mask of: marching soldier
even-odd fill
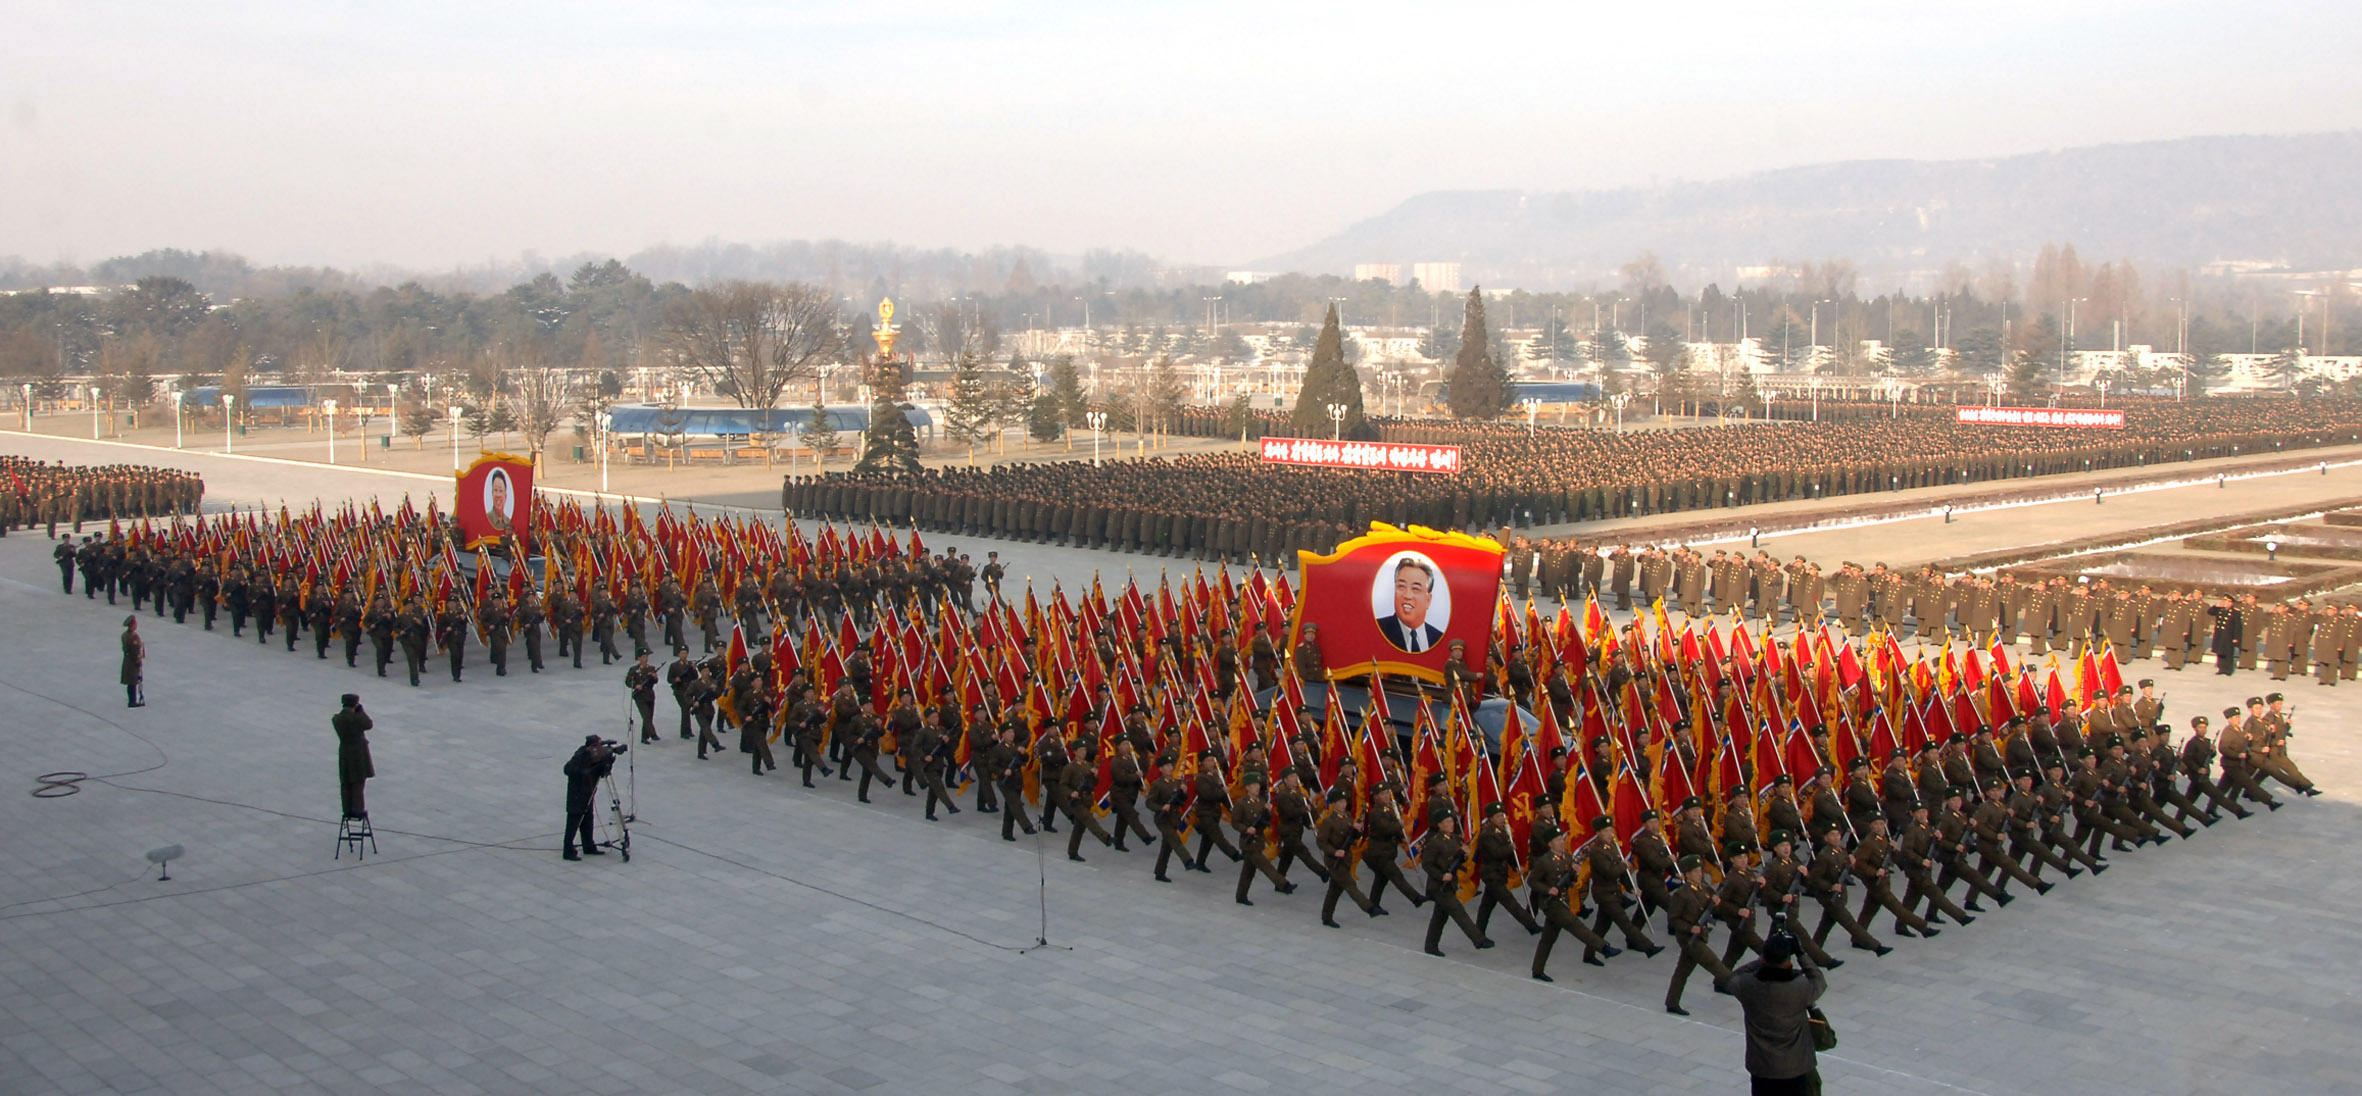
[[[1661,950],[1632,919],[1627,911],[1624,884],[1633,876],[1617,846],[1610,816],[1600,815],[1591,820],[1592,836],[1579,855],[1588,863],[1590,870],[1591,901],[1599,908],[1592,926],[1595,934],[1604,938],[1611,923],[1623,934],[1626,949],[1639,951],[1652,958]]]
[[[658,671],[649,663],[650,652],[644,647],[635,651],[635,660],[624,676],[624,683],[629,691],[632,702],[638,713],[641,727],[640,742],[646,743],[658,741],[653,725],[656,686],[659,679]]]
[[[1014,744],[1014,729],[1004,726],[999,731],[985,758],[986,779],[997,782],[1002,794],[1001,835],[1004,841],[1016,841],[1013,828],[1022,827],[1028,835],[1036,834],[1036,828],[1027,815],[1024,800],[1024,773],[1027,761],[1027,754]]]
[[[1531,965],[1530,976],[1536,981],[1553,982],[1545,969],[1559,934],[1571,934],[1585,945],[1584,963],[1604,967],[1603,956],[1611,958],[1623,952],[1582,921],[1574,905],[1575,863],[1567,850],[1567,834],[1554,828],[1542,855],[1535,857],[1528,881],[1533,908],[1543,925]]]
[[[1221,831],[1221,821],[1226,810],[1230,808],[1230,794],[1222,779],[1219,755],[1209,749],[1200,752],[1197,758],[1198,769],[1194,784],[1193,824],[1199,835],[1199,843],[1195,858],[1203,871],[1211,849],[1218,847],[1234,862],[1243,860],[1243,854]]]
[[[1728,994],[1731,971],[1708,947],[1710,927],[1709,915],[1717,905],[1714,895],[1704,884],[1706,859],[1695,855],[1684,855],[1679,862],[1681,885],[1671,893],[1667,907],[1670,931],[1679,951],[1679,957],[1670,980],[1665,1001],[1665,1012],[1686,1017],[1689,1013],[1681,1005],[1681,998],[1692,970],[1703,968],[1712,976],[1716,991]]]
[[[1870,933],[1847,907],[1843,881],[1851,864],[1842,846],[1842,825],[1823,823],[1820,830],[1821,848],[1805,873],[1806,892],[1822,906],[1823,915],[1812,935],[1815,943],[1824,945],[1833,926],[1842,926],[1847,932],[1852,946],[1859,950],[1867,950],[1882,958],[1892,950]]]
[[[1269,824],[1270,809],[1265,802],[1261,777],[1251,775],[1241,784],[1241,795],[1232,803],[1232,815],[1242,853],[1239,877],[1233,901],[1241,905],[1254,905],[1248,895],[1253,879],[1258,872],[1267,878],[1276,892],[1285,895],[1297,890],[1272,863],[1266,854],[1266,829]]]
[[[1156,836],[1142,823],[1137,804],[1145,783],[1133,739],[1119,735],[1115,740],[1115,754],[1110,763],[1110,807],[1117,820],[1113,830],[1115,840],[1113,846],[1116,851],[1127,851],[1126,839],[1135,833],[1145,845],[1154,843]]]
[[[1495,945],[1470,918],[1459,898],[1459,876],[1466,866],[1466,850],[1458,836],[1458,819],[1456,815],[1441,815],[1422,844],[1420,860],[1427,877],[1426,898],[1435,907],[1431,912],[1424,945],[1425,954],[1441,957],[1444,953],[1439,946],[1446,921],[1456,923],[1477,950],[1489,949]]]
[[[1767,856],[1759,892],[1762,905],[1772,916],[1772,927],[1775,931],[1783,925],[1795,929],[1800,911],[1798,900],[1805,893],[1808,864],[1797,857],[1792,832],[1776,828],[1768,835]],[[1795,935],[1802,950],[1824,969],[1834,969],[1844,962],[1828,955],[1810,933],[1796,930]]]
[[[1372,908],[1381,908],[1387,887],[1391,885],[1409,899],[1414,909],[1426,904],[1427,897],[1410,886],[1398,862],[1401,844],[1406,832],[1393,800],[1394,792],[1390,783],[1379,781],[1371,786],[1372,803],[1364,824],[1366,836],[1362,862],[1373,870],[1373,883],[1369,892]]]
[[[1300,861],[1325,884],[1329,874],[1321,858],[1315,856],[1305,844],[1304,835],[1316,822],[1310,797],[1304,790],[1298,768],[1287,768],[1280,773],[1272,798],[1272,810],[1279,854],[1277,869],[1284,877],[1294,863]]]
[[[1495,908],[1504,908],[1530,934],[1539,934],[1541,927],[1523,906],[1509,887],[1508,876],[1516,862],[1516,845],[1508,823],[1505,804],[1497,800],[1486,805],[1484,818],[1479,828],[1475,851],[1476,866],[1482,894],[1475,920],[1480,933],[1489,933],[1489,920]]]
[[[446,603],[436,619],[438,642],[447,654],[450,673],[455,684],[462,680],[469,623],[468,617],[455,598]]]
[[[1855,919],[1865,926],[1871,922],[1874,911],[1883,908],[1895,916],[1898,935],[1909,937],[1915,934],[1932,938],[1940,932],[1903,903],[1894,895],[1889,877],[1892,870],[1890,856],[1892,848],[1884,816],[1870,819],[1870,828],[1854,851],[1850,866],[1854,878],[1861,883],[1865,893],[1863,904]]]
[[[1157,775],[1149,784],[1148,795],[1159,835],[1158,852],[1153,874],[1157,882],[1172,883],[1167,871],[1172,857],[1178,852],[1184,870],[1208,870],[1187,853],[1184,826],[1187,820],[1190,795],[1178,772],[1179,754],[1169,749],[1157,756]],[[998,600],[997,586],[992,596]],[[1004,817],[1004,837],[1008,821]]]
[[[1351,796],[1341,784],[1330,788],[1326,796],[1327,808],[1315,828],[1315,838],[1326,866],[1324,876],[1327,886],[1322,905],[1322,925],[1332,928],[1340,928],[1334,917],[1338,898],[1342,895],[1352,897],[1355,905],[1371,917],[1384,916],[1387,912],[1363,893],[1355,877],[1351,848],[1363,830],[1351,817]]]

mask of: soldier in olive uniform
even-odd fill
[[[1679,860],[1680,884],[1670,895],[1668,905],[1669,929],[1680,955],[1670,980],[1665,1001],[1665,1010],[1672,1015],[1690,1015],[1681,1005],[1682,993],[1693,970],[1703,968],[1711,975],[1717,992],[1729,994],[1730,969],[1709,947],[1710,916],[1716,905],[1716,897],[1704,884],[1706,859],[1695,855],[1685,855]]]
[[[1470,918],[1459,898],[1459,878],[1467,868],[1466,850],[1458,835],[1457,815],[1441,815],[1422,843],[1420,862],[1426,876],[1426,897],[1433,906],[1425,938],[1424,951],[1431,956],[1443,956],[1440,942],[1446,922],[1456,923],[1479,951],[1495,945]]]
[[[1546,972],[1548,960],[1560,933],[1572,934],[1585,945],[1584,963],[1604,967],[1603,956],[1610,958],[1623,953],[1581,920],[1575,905],[1576,861],[1568,853],[1566,833],[1553,830],[1543,854],[1536,857],[1527,881],[1534,911],[1543,924],[1529,974],[1536,981],[1554,981]]]
[[[1327,886],[1322,905],[1322,923],[1331,929],[1340,927],[1333,918],[1339,896],[1348,896],[1370,917],[1383,916],[1387,912],[1364,894],[1355,877],[1352,846],[1361,834],[1363,828],[1352,820],[1350,795],[1341,782],[1326,794],[1326,808],[1315,828],[1315,840],[1321,852]]]

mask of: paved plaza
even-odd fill
[[[464,685],[432,674],[422,688],[297,653],[145,615],[149,707],[125,710],[115,679],[122,606],[60,595],[47,541],[18,532],[0,546],[0,1093],[688,1093],[1743,1092],[1738,1006],[1694,978],[1685,1021],[1659,1009],[1673,954],[1585,967],[1562,945],[1548,986],[1525,977],[1531,942],[1510,923],[1487,953],[1447,936],[1444,960],[1418,953],[1424,911],[1319,927],[1317,887],[1233,905],[1229,869],[1154,883],[1147,854],[998,841],[997,817],[966,813],[930,824],[899,790],[856,804],[850,784],[749,776],[734,750],[707,762],[677,738],[637,749],[633,859],[559,860],[564,760],[586,731],[627,739],[621,666],[493,677],[477,651]],[[2362,687],[2294,683],[2297,757],[2328,794],[2115,859],[2117,867],[1877,958],[1844,949],[1825,1004],[1844,1044],[1821,1062],[1831,1091],[1850,1093],[2320,1093],[2361,1075],[2362,879],[2352,870],[2362,843]],[[199,468],[215,501],[423,495],[440,480],[0,435],[0,453]],[[341,692],[360,692],[376,721],[371,805],[381,849],[363,861],[331,858],[337,790],[330,716]],[[979,561],[995,547],[1044,587],[1171,561],[952,538]],[[2268,688],[2268,677],[2134,663],[2126,676],[2158,676],[2175,723]],[[2030,527],[2078,521],[2087,502],[2007,511],[1917,534],[1998,546]],[[2154,493],[2170,520],[2260,507],[2254,494],[2208,488]],[[1901,524],[1810,534],[1813,557],[1882,558],[1851,537],[1910,538]],[[2362,472],[2335,472],[2270,490],[2362,495]],[[69,797],[34,798],[37,775],[66,769],[95,774]],[[163,883],[141,854],[171,842],[187,848]]]

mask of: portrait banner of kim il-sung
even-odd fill
[[[1330,554],[1299,553],[1303,588],[1291,626],[1290,646],[1300,641],[1305,624],[1314,624],[1324,664],[1335,678],[1366,674],[1373,662],[1381,672],[1440,681],[1452,640],[1466,641],[1472,666],[1485,655],[1489,625],[1499,596],[1504,550],[1495,540],[1413,526],[1407,529],[1374,522],[1369,533],[1344,543]]]
[[[486,453],[457,475],[457,489],[453,513],[460,527],[462,546],[469,549],[492,544],[511,543],[520,553],[524,551],[531,520],[533,466],[529,459],[502,453]]]

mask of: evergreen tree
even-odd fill
[[[1318,337],[1290,421],[1291,433],[1304,438],[1332,432],[1343,438],[1364,438],[1376,435],[1366,422],[1359,374],[1345,361],[1336,309],[1332,303]],[[1347,409],[1341,425],[1331,419],[1328,407],[1339,403]]]
[[[1440,363],[1455,358],[1459,347],[1459,333],[1442,326],[1430,328],[1418,345],[1418,351],[1423,357]]]
[[[1490,419],[1498,416],[1509,406],[1508,372],[1490,347],[1481,290],[1479,286],[1471,290],[1467,298],[1459,346],[1453,367],[1447,378],[1450,388],[1448,404],[1453,416],[1464,419]]]
[[[2044,356],[2033,350],[2020,350],[2012,360],[2007,379],[2009,396],[2018,403],[2026,406],[2041,397],[2045,375],[2048,370],[2048,363]]]
[[[1145,404],[1147,424],[1156,430],[1168,430],[1177,419],[1187,391],[1187,387],[1170,356],[1160,356],[1153,365],[1146,391],[1147,397]]]
[[[1035,441],[1046,442],[1056,441],[1066,435],[1065,420],[1058,400],[1054,393],[1045,391],[1032,400],[1027,416],[1028,433]]]
[[[1659,322],[1648,328],[1643,357],[1660,376],[1668,376],[1686,367],[1688,347],[1681,333],[1667,323]]]
[[[2204,397],[2211,386],[2220,383],[2229,371],[2229,363],[2222,353],[2218,335],[2213,326],[2203,317],[2194,317],[2190,320],[2184,344],[2183,364],[2187,372],[2187,396],[2191,398]]]
[[[1248,435],[1250,427],[1254,420],[1250,397],[1243,392],[1236,395],[1226,409],[1224,421],[1224,433],[1238,433],[1242,444],[1249,440]]]
[[[1966,375],[1978,375],[2000,371],[2005,363],[2005,348],[2000,331],[1992,328],[1977,328],[1956,339],[1955,372]]]
[[[988,436],[993,415],[980,362],[974,352],[962,352],[947,401],[944,427],[947,439],[967,446],[970,463],[974,464],[976,443]]]
[[[1072,357],[1062,355],[1052,365],[1048,397],[1052,399],[1062,431],[1068,432],[1083,429],[1087,424],[1086,414],[1090,410],[1078,368]]]
[[[802,438],[804,445],[813,451],[816,467],[823,466],[830,452],[837,446],[839,439],[831,417],[823,405],[816,400],[812,406]]]
[[[2293,389],[2302,369],[2302,352],[2292,345],[2280,350],[2263,364],[2264,374],[2272,380],[2275,387],[2284,390]]]

